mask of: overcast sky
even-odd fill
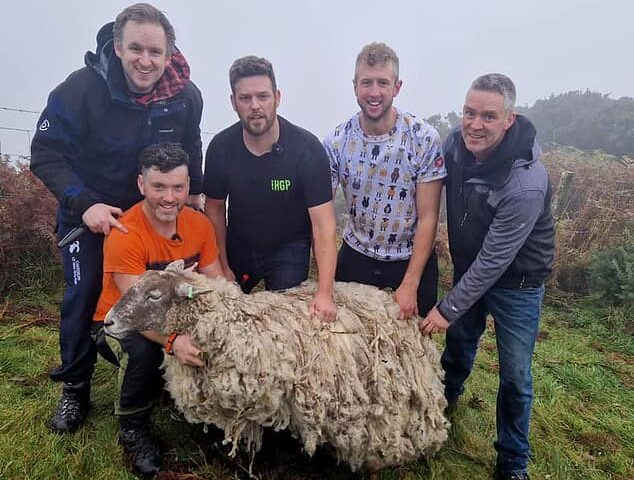
[[[460,110],[467,87],[476,76],[492,71],[507,73],[518,86],[518,105],[531,105],[537,99],[572,90],[592,89],[616,97],[634,96],[634,44],[632,37],[634,3],[630,0],[534,0],[526,3],[509,0],[461,0],[432,2],[424,0],[379,1],[373,0],[210,0],[206,1],[160,0],[153,3],[165,12],[176,28],[177,44],[189,61],[193,79],[203,93],[205,104],[201,129],[214,134],[237,120],[229,102],[228,68],[235,58],[252,53],[272,60],[282,95],[280,114],[321,136],[357,110],[351,84],[355,57],[364,44],[382,40],[395,49],[400,58],[403,87],[395,104],[421,117]],[[3,0],[0,18],[0,44],[2,64],[0,80],[0,127],[34,129],[36,114],[8,112],[1,107],[41,111],[50,90],[83,64],[85,50],[94,50],[96,31],[131,1],[57,0],[53,1]],[[2,153],[29,154],[28,133],[0,131]],[[203,137],[205,149],[210,135]]]

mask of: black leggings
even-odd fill
[[[399,286],[406,271],[410,260],[394,261],[383,261],[373,259],[356,251],[344,242],[339,251],[335,279],[339,281],[354,282],[372,285],[381,288],[390,288],[394,290]],[[434,249],[423,271],[417,293],[417,299],[419,315],[424,316],[435,306],[437,301],[438,269],[436,253]]]

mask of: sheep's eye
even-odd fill
[[[156,301],[160,300],[162,296],[162,292],[160,290],[156,289],[148,292],[147,296],[147,300],[153,302],[151,301]]]

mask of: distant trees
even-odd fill
[[[531,108],[518,108],[518,112],[526,115],[535,123],[538,133],[538,138],[542,144],[553,143],[572,146],[582,150],[590,151],[598,149],[610,154],[634,156],[634,98],[624,97],[617,100],[609,98],[609,94],[603,94],[586,90],[585,92],[573,91],[536,101]]]

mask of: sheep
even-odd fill
[[[245,295],[236,284],[221,278],[211,279],[182,269],[182,262],[175,262],[163,271],[147,271],[122,297],[105,318],[106,333],[117,339],[136,329],[188,333],[203,352],[204,367],[196,368],[183,365],[173,357],[167,355],[164,362],[166,387],[188,422],[215,425],[225,431],[225,442],[232,444],[231,457],[241,445],[253,454],[261,448],[263,428],[287,429],[302,442],[304,450],[312,456],[317,446],[328,442],[334,449],[339,461],[346,461],[353,471],[360,468],[373,470],[414,461],[421,456],[432,456],[446,440],[449,423],[443,414],[446,406],[438,351],[432,339],[419,335],[415,321],[398,320],[399,309],[389,293],[367,285],[336,282],[334,298],[338,309],[336,322],[327,324],[311,319],[308,307],[315,286],[311,281],[283,292],[263,291]]]

